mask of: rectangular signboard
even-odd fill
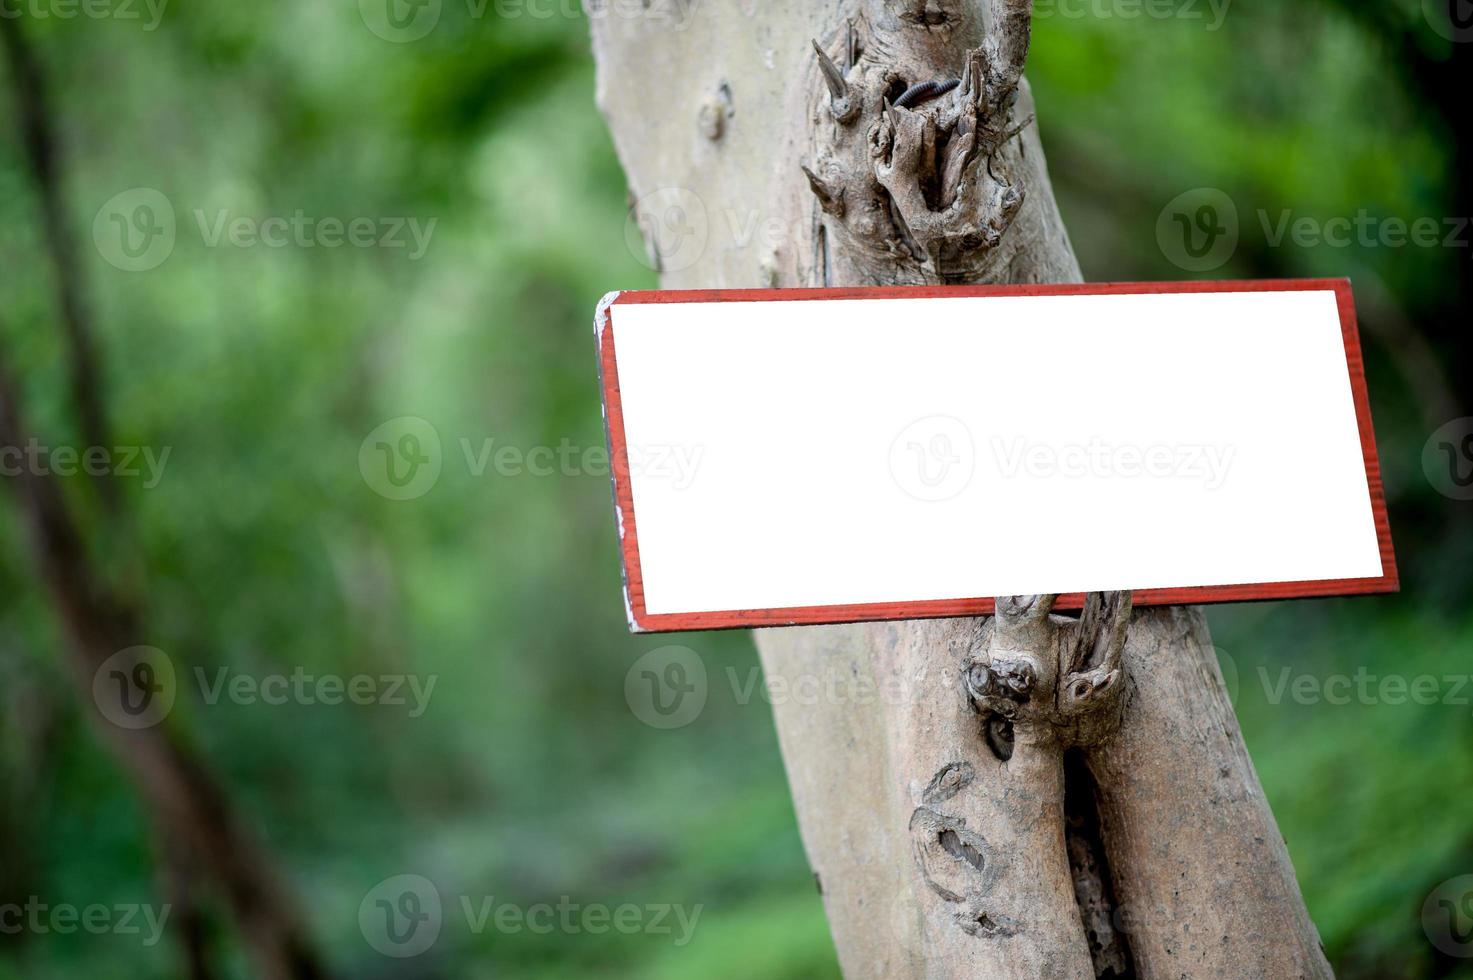
[[[1395,591],[1397,580],[1349,282],[1303,281],[615,293],[599,304],[596,327],[630,624],[640,632],[990,614],[996,595],[1064,593],[1060,608],[1077,607],[1084,591],[1134,589],[1136,604],[1194,603]]]

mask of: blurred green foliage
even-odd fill
[[[146,571],[147,643],[165,650],[181,671],[437,676],[431,708],[205,703],[192,685],[170,720],[207,756],[290,873],[331,962],[343,977],[611,976],[811,977],[837,974],[819,899],[801,851],[767,704],[742,694],[757,660],[743,633],[636,639],[626,634],[606,479],[477,475],[465,446],[603,445],[589,317],[605,290],[654,286],[654,276],[625,245],[626,186],[595,104],[586,22],[574,16],[500,18],[454,2],[424,40],[394,45],[368,30],[353,2],[169,5],[155,30],[123,18],[29,19],[25,25],[53,82],[52,118],[64,145],[66,199],[99,332],[116,444],[172,448],[156,488],[120,479]],[[1473,706],[1303,703],[1273,694],[1285,668],[1295,674],[1468,674],[1473,648],[1468,508],[1437,496],[1422,473],[1422,446],[1464,377],[1466,249],[1271,245],[1259,216],[1454,216],[1463,201],[1453,121],[1406,65],[1447,61],[1452,48],[1419,23],[1417,6],[1238,1],[1217,22],[1203,3],[1200,17],[1040,16],[1030,70],[1057,193],[1089,279],[1184,278],[1157,247],[1156,216],[1181,191],[1219,187],[1238,205],[1243,244],[1217,276],[1352,275],[1378,298],[1365,323],[1371,383],[1406,587],[1401,597],[1213,609],[1208,616],[1236,680],[1242,725],[1329,953],[1343,977],[1470,976],[1469,962],[1440,955],[1422,932],[1421,903],[1438,883],[1473,868]],[[131,788],[91,734],[62,665],[57,632],[9,499],[0,502],[0,902],[159,903],[148,825]],[[50,446],[80,445],[38,207],[7,103],[0,122],[0,352],[22,381],[32,429]],[[703,908],[693,941],[678,947],[667,936],[472,932],[458,916],[459,895],[516,903],[679,903]],[[0,934],[0,978],[180,976],[176,948],[122,936]],[[194,214],[266,217],[433,218],[429,249],[206,246]],[[358,905],[378,881],[404,872],[431,877],[447,902],[447,925],[433,952],[413,962],[384,960],[363,942]],[[709,706],[690,727],[663,732],[641,724],[622,697],[625,673],[641,653],[672,641],[698,650],[712,679]],[[397,503],[371,492],[356,463],[363,438],[386,419],[426,418],[444,444],[444,474],[426,497]],[[115,194],[139,186],[162,191],[179,216],[175,251],[149,273],[123,272],[92,247],[92,221]],[[230,976],[248,969],[223,919],[210,932]],[[88,510],[97,562],[121,560],[100,513]]]

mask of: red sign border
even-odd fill
[[[651,614],[646,611],[615,349],[613,313],[618,306],[657,303],[735,302],[1019,296],[1047,296],[1298,291],[1333,291],[1336,297],[1383,571],[1380,577],[1139,590],[1134,593],[1135,605],[1200,604],[1398,592],[1399,582],[1372,420],[1351,282],[1347,279],[1289,279],[1273,280],[790,289],[625,291],[608,294],[598,306],[595,325],[609,454],[624,573],[624,591],[630,629],[636,633],[789,626],[990,615],[994,612],[995,597],[941,600]],[[1056,609],[1080,609],[1084,594],[1061,595]]]

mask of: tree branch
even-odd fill
[[[62,187],[60,142],[51,125],[50,96],[45,73],[27,38],[21,21],[17,15],[0,15],[0,42],[11,68],[11,93],[19,133],[39,202],[46,245],[52,263],[54,287],[68,344],[70,383],[81,432],[88,446],[112,447],[105,409],[104,388],[96,350],[95,331],[84,295],[82,267],[65,209]],[[116,506],[117,496],[113,483],[104,477],[94,481],[106,505]]]
[[[70,656],[65,659],[97,732],[133,778],[170,854],[165,863],[198,859],[223,892],[241,938],[266,980],[314,980],[324,976],[290,896],[258,843],[238,821],[225,794],[203,764],[166,725],[126,730],[105,718],[94,698],[94,678],[112,654],[136,644],[143,631],[139,611],[117,597],[91,569],[81,532],[54,477],[21,467],[4,478],[17,497],[36,567],[60,626]],[[17,388],[0,353],[0,448],[26,446],[28,434]],[[182,865],[169,865],[171,876]]]

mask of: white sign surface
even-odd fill
[[[601,306],[600,335],[631,620],[638,630],[964,614],[983,611],[1000,595],[1136,589],[1139,602],[1195,601],[1394,589],[1359,360],[1346,283],[1272,284],[1232,290],[1232,284],[1073,288],[1056,295],[1019,295],[1006,289],[822,294],[623,294]]]

